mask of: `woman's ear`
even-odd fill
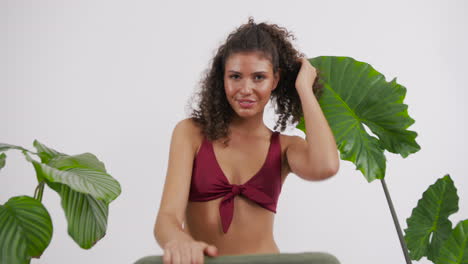
[[[273,88],[272,90],[276,89],[277,86],[279,82],[280,78],[280,70],[282,69],[278,69],[278,70],[274,75],[274,81]]]

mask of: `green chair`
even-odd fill
[[[327,253],[317,252],[305,252],[301,253],[292,253],[270,254],[232,255],[213,257],[205,256],[204,261],[205,264],[266,264],[335,264],[340,264],[337,258]],[[135,264],[163,264],[162,256],[147,256],[138,260]]]

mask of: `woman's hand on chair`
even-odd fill
[[[189,240],[185,240],[177,239],[178,240],[173,240],[167,243],[164,248],[163,263],[166,264],[183,264],[187,263],[194,264],[204,264],[204,254],[208,255],[213,257],[217,255],[217,248],[202,241]]]

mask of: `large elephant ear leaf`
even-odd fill
[[[38,201],[31,197],[25,196],[11,197],[4,205],[0,205],[0,247],[1,251],[0,258],[0,263],[19,263],[17,264],[29,263],[32,257],[38,258],[47,247],[51,241],[53,229],[50,216],[45,207]]]
[[[458,211],[458,199],[457,191],[449,175],[447,175],[442,178],[437,180],[435,184],[431,185],[423,194],[423,197],[419,200],[417,205],[413,210],[411,215],[407,220],[408,227],[405,231],[405,239],[407,243],[411,258],[414,260],[418,260],[425,256],[431,261],[435,261],[439,252],[442,243],[447,239],[450,234],[452,229],[452,225],[448,217],[452,214]]]
[[[464,264],[468,263],[468,219],[458,223],[458,224],[453,231],[450,236],[445,242],[441,248],[440,253],[437,259],[436,264]]]
[[[406,93],[406,88],[397,83],[395,79],[387,83],[384,76],[367,63],[357,61],[349,57],[320,56],[309,60],[311,64],[320,71],[319,82],[323,84],[324,90],[319,100],[320,105],[331,128],[341,154],[341,159],[353,162],[369,182],[375,179],[382,179],[385,175],[385,157],[382,151],[387,150],[393,153],[397,153],[404,157],[421,149],[415,140],[417,133],[406,129],[415,121],[407,114],[407,105],[402,103]],[[305,131],[304,119],[302,119],[296,127]],[[365,126],[371,130],[377,137],[367,133]]]

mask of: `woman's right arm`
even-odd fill
[[[196,147],[194,136],[198,133],[196,128],[190,119],[186,119],[179,122],[175,127],[172,134],[167,172],[161,201],[154,228],[154,235],[159,245],[164,250],[163,263],[203,263],[203,254],[205,250],[210,256],[216,256],[216,248],[201,241],[196,241],[181,227],[185,219],[185,212],[188,201],[193,163]]]

